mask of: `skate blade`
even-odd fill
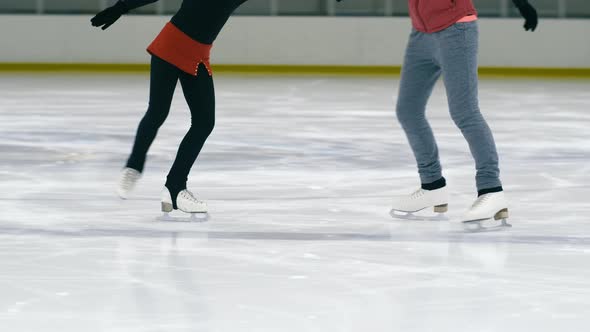
[[[466,221],[462,222],[465,231],[470,232],[486,232],[501,231],[509,229],[513,226],[508,223],[506,219],[496,220],[492,218],[490,219],[484,219],[480,220]]]
[[[161,216],[157,218],[156,217],[156,221],[165,222],[207,222],[210,218],[209,213],[191,213],[190,215],[183,213],[180,215],[174,215],[171,213],[165,213]]]
[[[117,197],[118,197],[122,200],[127,200],[129,198],[129,194],[128,193],[124,193],[118,190],[116,192]]]
[[[427,215],[416,215],[415,213],[421,212],[422,210],[414,212],[398,211],[399,210],[392,209],[390,212],[390,216],[396,219],[406,220],[421,221],[447,221],[449,220],[444,213],[438,212],[434,215],[431,216]]]

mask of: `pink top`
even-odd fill
[[[477,20],[477,15],[470,15],[466,16],[457,21],[457,23],[461,23],[472,22]]]
[[[477,15],[477,11],[473,4],[473,0],[408,0],[408,4],[409,14],[411,18],[413,27],[418,31],[425,33],[435,33],[446,29],[469,15]]]

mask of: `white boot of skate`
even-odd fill
[[[509,216],[508,209],[508,202],[505,196],[504,192],[496,192],[483,195],[477,198],[477,199],[463,217],[462,221],[464,226],[468,230],[473,231],[488,230],[503,227],[511,227],[506,220]]]
[[[434,190],[429,190],[419,189],[409,195],[399,197],[394,200],[393,207],[390,213],[392,217],[396,218],[414,220],[444,220],[446,219],[444,215],[448,210],[448,195],[447,186]],[[434,216],[418,216],[413,213],[432,208],[436,215]]]
[[[136,184],[141,177],[141,173],[134,169],[125,167],[121,173],[120,179],[118,184],[117,193],[121,199],[127,199],[130,193],[134,188]]]
[[[161,208],[164,215],[159,219],[163,221],[205,221],[209,219],[207,204],[204,202],[197,199],[190,191],[185,189],[178,194],[176,201],[178,210],[179,210],[185,213],[191,214],[190,218],[182,218],[171,216],[170,214],[174,209],[172,199],[168,189],[164,188],[162,195]]]

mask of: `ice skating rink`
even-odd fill
[[[115,183],[129,151],[135,130],[147,104],[147,75],[67,75],[1,74],[0,83],[0,330],[14,332],[221,331],[415,332],[436,331],[583,331],[590,322],[590,112],[590,80],[484,79],[481,83],[481,107],[494,132],[500,153],[503,179],[511,204],[511,229],[503,232],[465,233],[456,220],[475,198],[474,167],[466,144],[450,119],[442,85],[436,88],[428,111],[439,145],[452,196],[448,222],[394,221],[388,214],[392,196],[409,192],[419,185],[412,156],[394,113],[397,78],[343,77],[216,76],[218,124],[193,170],[188,186],[210,205],[212,218],[208,223],[159,222],[159,194],[178,145],[188,127],[189,113],[178,87],[172,111],[153,146],[143,179],[131,200],[121,201],[114,194]]]

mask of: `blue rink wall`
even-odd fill
[[[411,25],[408,18],[374,17],[281,17],[237,16],[232,18],[216,42],[213,53],[213,62],[222,65],[341,66],[400,66]],[[6,67],[14,63],[37,64],[41,63],[76,64],[148,64],[148,57],[145,48],[169,18],[165,16],[126,16],[105,32],[89,26],[90,15],[2,15],[0,19],[0,62]],[[532,33],[522,30],[522,19],[506,19],[484,18],[480,20],[480,67],[526,68],[590,69],[590,19],[541,19],[538,30]]]

